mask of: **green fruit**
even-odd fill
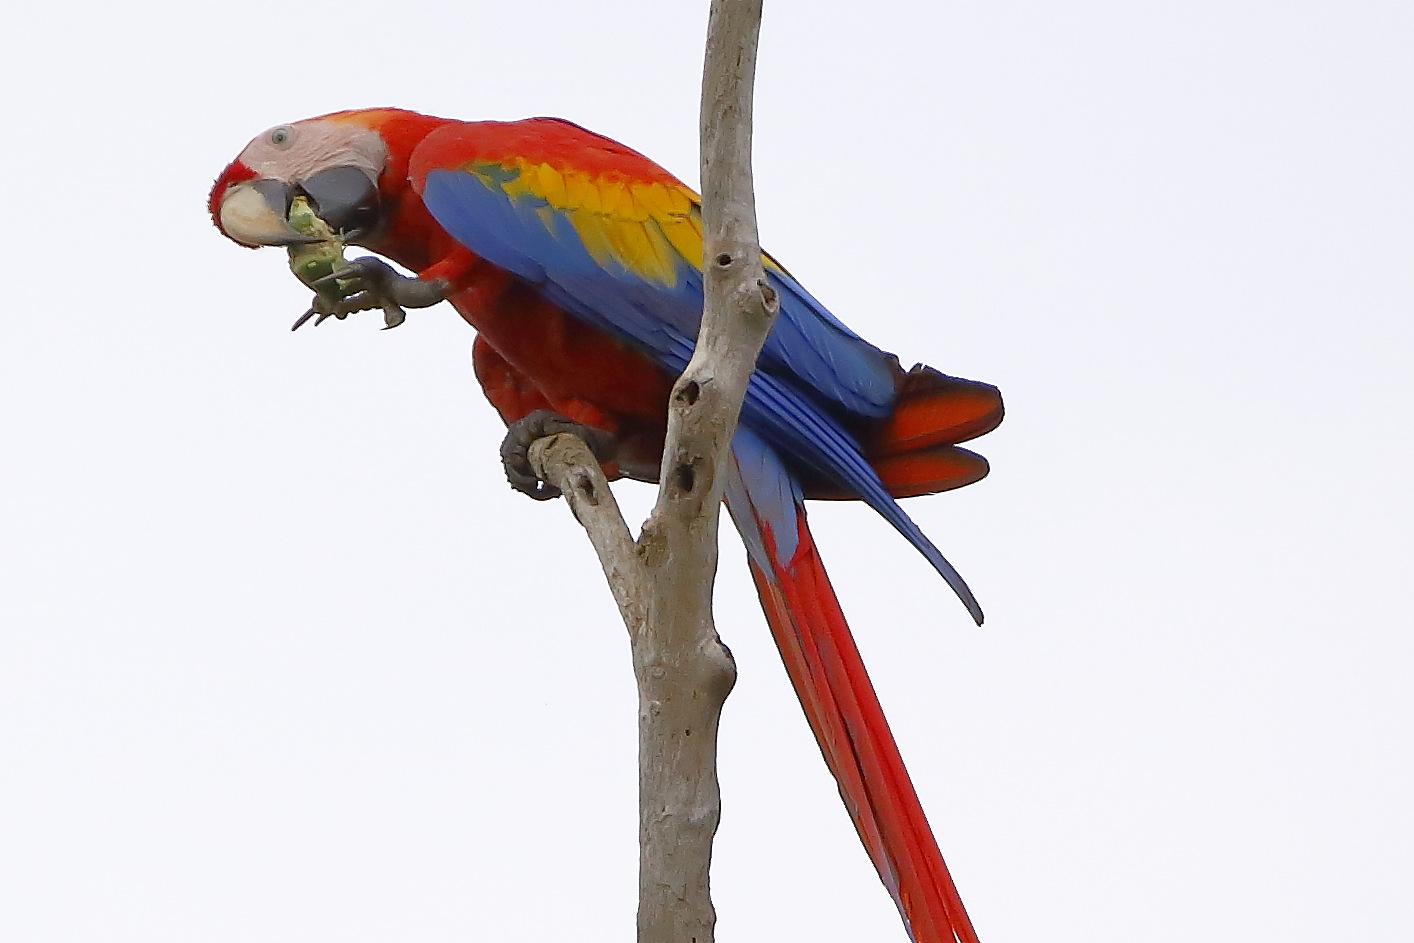
[[[317,238],[320,242],[290,246],[288,250],[290,268],[300,281],[329,300],[339,301],[352,291],[344,280],[315,287],[315,282],[345,267],[344,244],[323,220],[315,214],[304,195],[293,200],[287,219],[290,226],[299,233]]]

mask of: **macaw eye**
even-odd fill
[[[282,147],[288,144],[292,140],[293,134],[293,129],[286,126],[282,126],[272,130],[269,135],[269,139],[272,144],[278,147]]]

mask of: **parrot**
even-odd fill
[[[467,122],[393,108],[348,110],[274,127],[254,138],[216,179],[207,207],[219,232],[247,248],[280,246],[295,255],[331,238],[374,255],[322,265],[311,309],[296,323],[382,307],[389,327],[403,322],[404,310],[447,301],[476,331],[471,350],[474,374],[509,431],[501,454],[512,486],[537,499],[556,497],[555,487],[537,479],[526,458],[530,441],[561,430],[581,434],[610,479],[658,480],[671,386],[692,355],[703,307],[703,234],[700,198],[692,189],[637,151],[560,118]],[[788,674],[862,843],[915,943],[974,943],[978,940],[898,750],[806,521],[806,499],[863,500],[912,544],[944,579],[980,626],[982,610],[962,578],[898,502],[975,483],[989,472],[987,460],[957,445],[995,429],[1004,415],[998,388],[901,361],[855,334],[770,256],[762,253],[766,281],[779,300],[779,312],[749,382],[727,465],[724,501],[745,546],[748,567]],[[314,212],[324,236],[290,224],[295,207]]]

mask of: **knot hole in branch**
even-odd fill
[[[715,261],[717,265],[723,268],[729,267],[733,261],[732,255],[728,253],[721,253],[716,256]]]
[[[591,506],[598,506],[600,501],[594,481],[588,474],[580,473],[575,476],[574,487],[583,497],[587,504]]]
[[[701,392],[701,388],[698,382],[694,380],[689,380],[682,385],[677,392],[677,398],[679,402],[690,407],[698,401]]]
[[[768,312],[773,314],[779,309],[779,300],[776,292],[764,278],[757,283],[763,300]]]
[[[685,493],[691,493],[695,484],[695,472],[693,468],[690,464],[683,463],[676,466],[674,472],[674,481],[679,490]]]

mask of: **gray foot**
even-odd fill
[[[398,326],[406,320],[404,308],[428,307],[446,299],[448,286],[441,280],[426,281],[400,274],[385,262],[374,257],[363,257],[313,283],[317,293],[311,307],[294,324],[290,330],[296,330],[313,317],[316,326],[331,316],[341,320],[356,312],[380,308],[384,311],[385,330]]]
[[[513,488],[537,500],[547,500],[560,496],[560,489],[538,478],[531,467],[528,452],[531,443],[538,439],[561,433],[575,435],[585,442],[597,459],[604,461],[612,456],[612,441],[607,433],[572,421],[556,413],[546,410],[537,410],[510,425],[501,447],[501,456],[508,480]]]

